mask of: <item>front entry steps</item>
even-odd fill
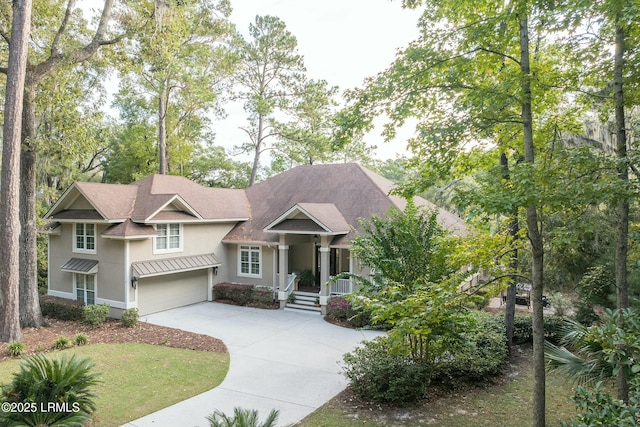
[[[314,293],[298,291],[293,291],[291,295],[295,295],[295,302],[286,302],[285,310],[311,313],[316,314],[321,314],[321,307],[316,305],[319,297],[319,293]]]

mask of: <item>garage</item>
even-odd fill
[[[220,264],[213,254],[202,255],[136,262],[132,264],[133,273],[137,281],[137,296],[139,315],[145,315],[200,302],[207,300],[209,295],[209,273],[212,268],[217,268]]]
[[[180,273],[176,273],[139,279],[138,286],[138,308],[140,315],[144,315],[179,307],[204,301],[206,301],[208,296],[208,278],[207,269]]]

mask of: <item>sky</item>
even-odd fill
[[[417,25],[419,16],[418,11],[401,9],[401,0],[231,0],[233,9],[231,20],[240,32],[246,35],[250,23],[255,20],[256,15],[269,15],[278,16],[297,39],[299,53],[304,56],[307,73],[310,78],[327,80],[330,85],[339,86],[341,94],[345,89],[360,86],[366,77],[373,76],[388,67],[395,57],[396,51],[418,37]],[[244,134],[238,127],[244,124],[245,114],[240,106],[228,110],[228,118],[215,122],[216,144],[227,147],[240,144]],[[379,135],[380,128],[364,138],[368,145],[377,145],[376,156],[382,159],[395,158],[397,154],[406,154],[406,139],[411,135],[408,130],[401,131],[399,137],[393,142],[385,143]]]

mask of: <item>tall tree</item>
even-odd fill
[[[31,0],[14,0],[13,5],[13,18],[10,38],[6,38],[8,34],[4,31],[5,40],[9,42],[9,55],[4,112],[2,164],[0,191],[0,221],[3,225],[0,235],[0,262],[2,266],[0,272],[2,327],[0,334],[0,340],[5,342],[19,341],[21,337],[19,314],[19,243],[20,227],[19,214],[20,152],[22,111],[30,29],[32,4]]]
[[[215,112],[221,88],[233,66],[232,56],[224,46],[231,34],[231,26],[227,19],[232,10],[228,0],[186,1],[171,2],[146,0],[140,3],[140,13],[153,16],[154,20],[141,31],[125,46],[120,97],[139,99],[138,105],[149,111],[154,111],[158,151],[158,170],[160,174],[173,173],[183,174],[183,168],[195,143],[204,137],[208,113]],[[181,151],[187,150],[186,156]]]
[[[516,160],[522,155],[523,161],[512,164],[509,184],[502,178],[503,187],[498,196],[493,198],[495,212],[510,216],[517,206],[525,212],[526,230],[531,257],[529,268],[532,289],[534,328],[534,371],[533,424],[537,427],[545,426],[545,375],[542,306],[544,251],[541,214],[553,194],[545,194],[545,163],[538,153],[553,143],[553,135],[568,126],[574,126],[569,113],[566,118],[555,112],[561,110],[560,77],[559,58],[546,37],[554,32],[559,11],[542,2],[519,0],[504,3],[491,1],[425,2],[418,0],[407,0],[402,3],[413,8],[424,4],[424,12],[421,22],[421,38],[402,52],[388,70],[369,80],[364,89],[353,92],[353,103],[341,117],[345,128],[358,131],[371,128],[373,117],[383,112],[391,119],[385,130],[386,137],[394,137],[396,126],[403,124],[409,116],[419,118],[415,136],[410,142],[419,174],[419,184],[425,187],[453,172],[459,157],[469,150],[465,145],[498,144],[499,152],[511,153]]]
[[[68,0],[65,7],[63,0],[57,0],[53,2],[42,2],[37,9],[39,14],[34,17],[41,24],[31,38],[33,47],[29,53],[25,78],[22,129],[20,212],[21,231],[20,238],[20,320],[23,327],[30,326],[40,327],[42,320],[38,299],[37,283],[36,178],[36,115],[36,97],[38,85],[61,68],[70,67],[88,60],[103,46],[116,43],[122,36],[111,36],[109,28],[114,0],[105,0],[99,21],[91,36],[81,12],[75,6],[75,0]],[[10,17],[2,13],[0,26],[0,30],[5,29]],[[7,32],[2,31],[2,36],[5,41],[9,40]],[[0,67],[0,72],[7,73],[7,69]]]
[[[286,28],[285,23],[275,16],[256,16],[255,22],[250,24],[249,29],[250,40],[245,40],[242,36],[238,36],[234,44],[241,64],[239,70],[234,76],[238,89],[235,95],[236,99],[244,101],[244,108],[248,115],[248,125],[242,128],[248,140],[239,147],[240,151],[253,154],[253,162],[249,185],[255,184],[261,157],[264,151],[271,148],[267,145],[270,139],[278,134],[274,126],[274,117],[287,109],[305,70],[303,58],[297,51],[297,39]]]
[[[637,17],[640,12],[640,3],[632,0],[622,0],[610,1],[592,0],[572,4],[570,19],[574,19],[586,30],[573,36],[569,45],[578,60],[589,65],[577,73],[583,86],[584,100],[591,105],[598,105],[601,110],[606,112],[600,115],[606,121],[611,121],[610,126],[613,143],[611,148],[617,160],[616,168],[618,189],[612,192],[609,202],[616,216],[615,239],[615,275],[618,309],[624,309],[629,306],[628,283],[628,250],[630,201],[634,196],[629,177],[630,167],[638,172],[628,151],[630,143],[627,133],[627,119],[626,108],[638,104],[638,84],[640,80],[638,58],[634,51],[627,47],[638,43]],[[627,402],[629,398],[628,385],[625,370],[620,370],[617,379],[618,398]],[[612,53],[611,48],[612,43],[614,48]]]

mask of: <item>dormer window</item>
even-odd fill
[[[182,251],[182,235],[181,224],[175,223],[168,224],[156,224],[157,235],[155,238],[155,253],[168,252],[178,252]]]
[[[73,239],[74,243],[73,252],[81,253],[96,254],[96,235],[95,224],[83,223],[76,223],[74,227],[74,235]]]

